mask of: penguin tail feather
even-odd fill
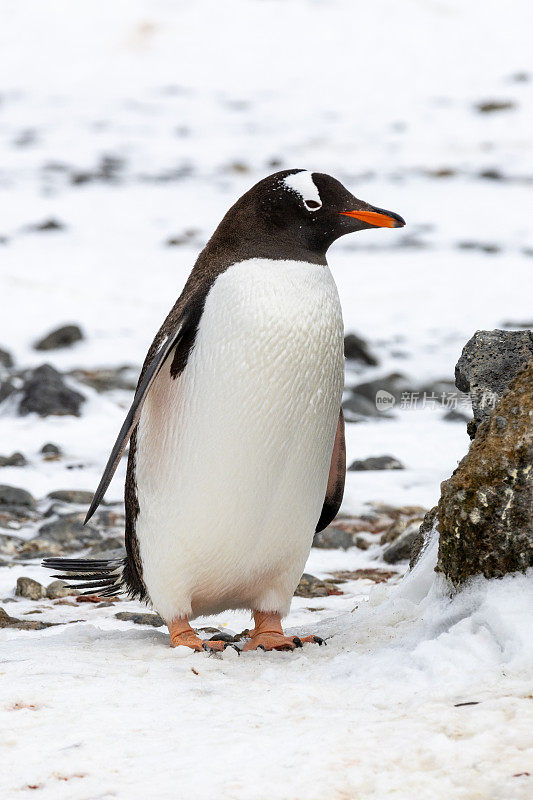
[[[76,589],[82,589],[81,595],[89,595],[96,594],[102,597],[108,597],[117,595],[127,590],[124,583],[123,572],[127,559],[75,559],[50,557],[42,560],[42,566],[57,573],[54,577],[68,581],[69,588]]]

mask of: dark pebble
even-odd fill
[[[34,344],[34,350],[47,351],[69,347],[76,342],[84,338],[81,330],[78,325],[71,324],[60,327],[52,331]]]

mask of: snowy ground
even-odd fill
[[[531,4],[449,0],[361,3],[350,0],[232,0],[227,2],[25,3],[5,1],[0,36],[0,346],[10,351],[20,369],[48,361],[60,370],[139,364],[153,335],[180,290],[195,256],[226,209],[245,189],[270,171],[293,166],[332,173],[363,199],[402,214],[409,224],[403,231],[372,231],[338,242],[328,259],[341,293],[346,329],[367,338],[381,365],[347,376],[347,385],[398,370],[418,385],[452,376],[462,346],[475,330],[531,320],[533,234],[528,215],[533,181]],[[483,581],[451,602],[433,572],[431,550],[418,569],[400,583],[373,588],[367,580],[344,584],[345,595],[295,601],[287,626],[331,636],[327,647],[284,654],[208,657],[171,651],[163,632],[116,621],[114,608],[51,606],[42,615],[52,621],[84,621],[40,632],[0,631],[0,738],[9,768],[0,774],[1,798],[40,796],[44,798],[199,798],[347,800],[354,798],[526,798],[533,772],[530,666],[531,582],[521,577],[488,585]],[[0,407],[0,454],[22,451],[30,465],[0,469],[0,482],[28,488],[38,499],[59,488],[94,489],[130,397],[125,393],[99,394],[83,387],[87,399],[81,418],[17,418],[9,400]],[[358,512],[368,501],[429,506],[469,443],[463,424],[443,421],[444,408],[396,411],[393,420],[347,425],[348,459],[391,453],[406,465],[405,471],[349,473],[343,512]],[[319,577],[376,564],[374,552],[313,551],[306,569]],[[59,323],[80,323],[87,338],[70,350],[37,353],[31,343]],[[10,597],[19,574],[46,579],[38,564],[0,569],[0,598]],[[204,621],[238,631],[249,623],[245,615],[228,614]],[[65,459],[43,463],[38,450],[49,440],[63,447]],[[30,600],[4,605],[17,618],[34,608]],[[110,499],[121,498],[124,464],[107,492]],[[31,229],[51,218],[64,229],[44,232]],[[186,244],[167,247],[167,239],[185,235]],[[479,111],[486,102],[504,105],[500,110]]]

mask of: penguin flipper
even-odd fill
[[[156,337],[143,367],[132,404],[121,428],[110,455],[103,474],[85,519],[85,524],[92,517],[103,498],[133,431],[138,423],[146,396],[152,384],[172,350],[178,346],[184,335],[188,320],[185,315],[175,327],[172,333],[167,335],[158,343],[161,334],[164,329],[164,325]]]
[[[344,491],[346,468],[345,429],[343,412],[341,407],[337,427],[330,466],[326,495],[320,518],[316,528],[317,533],[321,531],[331,523],[339,511],[342,502]]]

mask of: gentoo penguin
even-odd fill
[[[310,551],[314,533],[331,523],[341,505],[345,475],[344,425],[341,408],[343,385],[343,322],[337,289],[325,259],[329,246],[343,234],[376,227],[403,227],[401,216],[372,206],[354,197],[339,181],[326,174],[293,169],[279,172],[258,182],[231,207],[200,254],[180,296],[155,337],[144,362],[134,400],[117,439],[87,515],[88,521],[100,503],[129,440],[130,444],[125,492],[127,554],[125,560],[46,559],[45,565],[83,583],[74,585],[101,596],[122,592],[150,602],[167,623],[172,646],[185,645],[193,649],[223,650],[224,641],[202,641],[189,624],[189,619],[230,609],[251,609],[255,625],[243,649],[293,649],[304,641],[320,642],[319,637],[286,637],[281,626]]]

